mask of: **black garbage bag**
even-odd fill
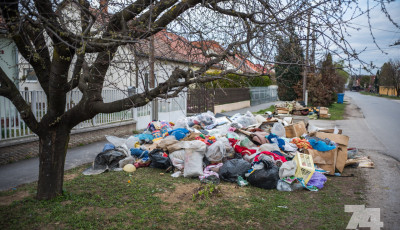
[[[251,168],[251,164],[248,162],[242,159],[230,159],[232,160],[227,160],[219,170],[219,175],[221,180],[232,182],[237,182],[237,177],[240,176],[244,177],[244,174]]]
[[[92,166],[84,171],[83,174],[86,175],[96,175],[106,171],[115,169],[119,167],[119,161],[127,157],[125,153],[122,152],[115,149],[110,149],[105,151],[98,154],[95,159]]]
[[[170,161],[169,157],[164,157],[163,155],[163,151],[159,149],[154,149],[149,153],[149,157],[151,161],[150,165],[149,167],[162,169],[166,169],[171,166],[172,166],[172,162]]]
[[[264,164],[264,168],[262,169],[257,170],[250,174],[250,175],[247,179],[248,182],[252,185],[256,187],[267,189],[275,189],[280,178],[279,177],[279,170],[277,166],[266,160],[263,160],[262,163]]]

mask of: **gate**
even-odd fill
[[[190,89],[189,87],[187,97],[187,113],[191,113],[193,114],[197,113],[201,113],[209,111],[214,112],[214,90],[212,89],[202,88]]]

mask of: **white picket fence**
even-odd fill
[[[114,113],[106,114],[98,114],[92,119],[82,122],[73,128],[76,129],[80,129],[89,127],[100,126],[108,124],[132,120],[136,120],[136,129],[144,129],[151,120],[152,116],[151,112],[152,110],[150,103],[142,107],[136,108]],[[35,134],[28,128],[15,107],[7,98],[0,96],[0,141],[13,139],[23,137],[34,136]],[[179,97],[166,99],[167,100],[159,99],[159,120],[165,120],[174,122],[179,118],[186,115],[186,94],[182,93]],[[47,113],[47,101],[46,94],[42,91],[21,91],[21,94],[26,101],[30,103],[32,111],[38,121]],[[125,98],[128,95],[128,91],[114,90],[103,90],[102,94],[104,102],[110,102]],[[67,96],[66,111],[72,108],[79,102],[82,97],[82,93],[78,90],[75,90],[68,93]]]

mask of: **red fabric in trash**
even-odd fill
[[[253,149],[249,149],[245,147],[243,147],[237,144],[239,141],[233,138],[230,138],[229,141],[230,143],[237,153],[240,153],[243,157],[246,153],[247,155],[251,155],[257,152]]]
[[[265,151],[262,152],[255,157],[254,162],[258,162],[259,161],[258,158],[260,155],[261,154],[269,155],[272,156],[275,161],[277,160],[281,160],[283,162],[281,163],[288,161],[285,158],[285,157],[279,155],[271,152]]]

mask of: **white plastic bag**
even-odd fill
[[[203,160],[206,150],[206,144],[201,141],[195,140],[193,141],[186,141],[184,144],[185,151],[184,170],[184,177],[195,177],[202,176],[203,174]]]
[[[206,154],[205,154],[208,160],[212,162],[221,161],[226,154],[226,149],[225,144],[221,141],[217,141],[208,147]]]
[[[135,159],[131,156],[129,156],[119,161],[119,168],[123,168],[125,165],[129,164],[133,164],[135,161]]]
[[[179,128],[184,128],[188,129],[189,128],[187,118],[180,118],[175,124],[174,128],[173,126],[174,129]]]
[[[273,125],[273,129],[272,127],[271,132],[272,133],[280,137],[286,137],[286,132],[284,127],[281,123],[277,122]]]
[[[255,118],[257,121],[257,123],[262,123],[267,121],[264,117],[260,115],[256,115]]]
[[[107,141],[114,145],[116,147],[122,146],[124,143],[125,145],[126,139],[121,138],[113,136],[109,136],[107,135],[105,136],[107,140]]]
[[[179,170],[182,170],[184,167],[185,154],[185,150],[179,150],[174,152],[170,154],[169,153],[169,157],[174,167],[175,167]]]
[[[135,147],[135,142],[136,144],[139,140],[139,138],[137,137],[131,136],[127,139],[117,137],[113,136],[111,136],[105,135],[106,139],[116,147],[121,147],[125,145],[126,148],[130,149]]]
[[[125,142],[128,149],[135,148],[135,145],[138,141],[139,143],[139,138],[134,136],[130,136],[126,141],[127,142]]]

